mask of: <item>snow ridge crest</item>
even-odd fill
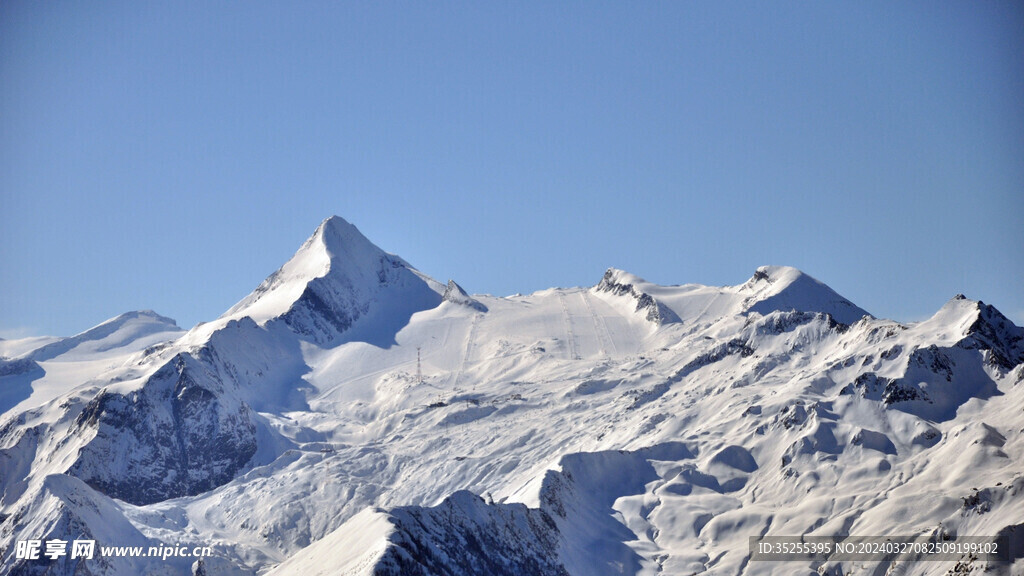
[[[679,316],[665,305],[659,302],[649,294],[637,288],[637,284],[644,283],[643,279],[618,269],[608,268],[602,279],[594,289],[599,292],[605,292],[628,297],[634,300],[636,304],[635,311],[645,313],[645,319],[657,325],[681,322]]]

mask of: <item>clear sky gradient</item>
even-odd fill
[[[1017,2],[219,2],[81,2],[8,0],[0,3],[0,336],[71,335],[125,311],[148,308],[174,318],[184,327],[217,317],[283,263],[324,218],[336,213],[358,226],[372,241],[441,281],[453,278],[471,292],[504,295],[556,286],[594,285],[611,265],[663,284],[738,284],[764,264],[796,265],[876,315],[904,321],[923,320],[957,292],[988,302],[1024,325],[1024,4]]]

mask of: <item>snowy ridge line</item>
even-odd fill
[[[1024,412],[1024,331],[990,305],[956,296],[926,321],[902,324],[873,317],[796,268],[766,266],[738,286],[659,286],[622,271],[611,271],[613,284],[631,287],[629,293],[573,288],[510,297],[470,296],[450,282],[450,290],[376,247],[345,222],[329,218],[281,269],[225,316],[187,331],[135,329],[130,321],[98,339],[86,339],[46,360],[0,363],[0,526],[0,573],[55,576],[189,573],[191,559],[110,558],[43,563],[15,557],[16,541],[92,539],[131,547],[213,545],[202,570],[219,575],[543,574],[581,576],[674,574],[789,575],[1024,573]],[[935,562],[817,560],[782,563],[751,561],[750,536],[904,534],[939,541],[985,534],[1008,539],[1009,565],[968,556]],[[653,323],[632,290],[648,295],[679,321]],[[51,341],[2,342],[24,358]]]
[[[628,298],[635,304],[635,312],[645,314],[645,319],[658,326],[665,324],[682,322],[680,318],[676,312],[637,286],[639,284],[648,284],[644,280],[620,270],[609,268],[595,289],[601,292],[606,292]]]

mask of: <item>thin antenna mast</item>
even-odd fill
[[[423,381],[421,366],[421,354],[420,352],[421,348],[417,346],[417,382],[422,385]]]

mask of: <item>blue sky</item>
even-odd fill
[[[502,295],[551,287],[595,284],[610,265],[661,283],[737,284],[763,264],[796,265],[876,315],[907,321],[928,317],[958,291],[990,303],[1024,325],[1024,8],[1020,2],[193,2],[8,2],[0,3],[0,336],[71,335],[127,310],[151,308],[189,326],[218,316],[282,264],[325,217],[336,213],[358,226],[372,241],[441,281],[454,278],[470,292]]]

